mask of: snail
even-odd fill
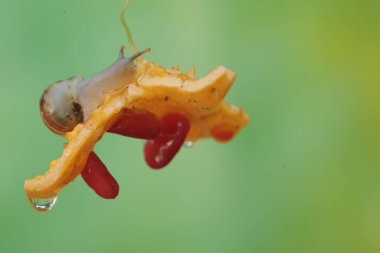
[[[74,76],[67,79],[56,82],[50,85],[43,93],[40,100],[40,112],[44,123],[53,132],[61,135],[65,133],[73,130],[76,125],[87,119],[96,108],[100,105],[104,98],[104,94],[110,93],[131,83],[136,77],[136,68],[134,62],[140,56],[150,51],[149,48],[135,53],[131,56],[125,59],[124,52],[124,46],[122,46],[119,52],[119,57],[117,61],[109,67],[87,80],[82,77]]]

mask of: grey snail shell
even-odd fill
[[[44,92],[40,100],[40,110],[41,116],[46,126],[55,133],[62,134],[70,131],[79,123],[83,121],[83,113],[81,105],[78,102],[78,86],[84,79],[81,77],[75,77],[75,76],[65,80],[59,81],[49,86]]]

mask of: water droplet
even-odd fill
[[[195,143],[196,142],[189,141],[185,141],[187,142],[184,142],[183,146],[189,148],[190,148],[194,147]]]
[[[51,210],[55,205],[57,200],[57,195],[56,197],[50,198],[29,198],[29,201],[32,207],[36,210],[42,212],[47,212]]]

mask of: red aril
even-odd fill
[[[105,165],[95,153],[96,152],[91,152],[89,156],[86,164],[84,168],[81,173],[82,177],[87,184],[101,197],[107,199],[113,199],[117,197],[119,190],[119,186],[117,182],[107,169]]]
[[[160,119],[160,134],[154,139],[147,141],[144,148],[144,153],[145,159],[147,163],[150,167],[154,169],[158,169],[163,167],[167,165],[173,158],[177,153],[183,144],[190,128],[190,124],[188,119],[184,116],[180,114],[176,113],[171,113],[166,115]]]
[[[234,137],[235,133],[235,132],[229,129],[221,127],[215,127],[211,129],[211,134],[217,141],[222,142],[227,142],[231,140]]]
[[[108,132],[130,137],[145,139],[152,139],[156,137],[160,133],[160,129],[159,122],[155,115],[148,111],[141,109],[124,109],[120,117],[113,125],[108,131]]]

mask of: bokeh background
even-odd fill
[[[133,0],[126,14],[138,49],[150,47],[154,50],[146,57],[167,67],[179,64],[184,71],[195,65],[200,77],[219,64],[224,64],[237,72],[238,78],[227,97],[227,101],[243,106],[252,118],[251,123],[229,144],[221,145],[211,140],[204,140],[191,149],[183,149],[170,166],[160,171],[152,171],[144,164],[141,141],[107,134],[95,148],[119,182],[121,187],[119,198],[113,201],[100,200],[79,178],[63,190],[54,209],[46,214],[38,213],[30,208],[23,190],[23,180],[47,171],[49,161],[59,156],[64,140],[48,131],[40,119],[38,108],[39,97],[49,83],[75,75],[88,77],[116,61],[120,44],[128,42],[117,17],[124,0],[68,0],[64,1],[48,0],[18,1],[0,0],[0,141],[1,172],[0,182],[0,252],[250,252],[335,252],[380,252],[380,35],[380,1],[350,0],[234,0],[159,0]]]

